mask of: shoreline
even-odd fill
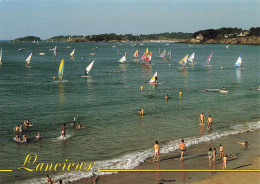
[[[160,155],[160,161],[153,163],[151,158],[147,159],[144,163],[133,169],[209,169],[218,169],[222,170],[222,162],[217,156],[215,165],[209,166],[207,155],[208,147],[217,148],[217,154],[219,153],[218,145],[221,144],[225,147],[224,152],[228,154],[228,160],[227,169],[260,169],[259,151],[260,146],[259,136],[260,138],[260,129],[250,132],[240,133],[235,135],[231,135],[207,142],[202,143],[188,147],[187,151],[184,155],[184,161],[180,161],[180,156],[179,151],[173,151],[173,152]],[[68,182],[71,184],[93,183],[102,184],[137,183],[148,183],[146,184],[155,183],[153,184],[174,182],[181,183],[193,183],[195,184],[203,182],[208,182],[213,183],[222,178],[228,178],[231,182],[236,179],[243,176],[251,176],[255,179],[255,172],[250,173],[246,172],[238,173],[234,174],[218,172],[118,172],[120,173],[98,176],[94,176],[90,178],[86,178],[72,182]],[[244,141],[245,140],[249,141],[249,148],[245,150],[242,146],[236,143]],[[257,177],[260,182],[260,173],[257,173]],[[231,156],[235,155],[235,157]]]

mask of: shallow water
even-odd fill
[[[155,140],[162,142],[185,138],[193,142],[199,138],[205,141],[212,139],[218,134],[224,135],[236,130],[241,131],[250,127],[259,128],[259,91],[249,90],[242,90],[256,88],[259,84],[259,46],[237,45],[231,45],[227,51],[225,45],[195,45],[171,43],[167,45],[163,43],[144,43],[143,47],[139,44],[133,47],[128,43],[50,43],[41,42],[37,45],[32,43],[16,43],[0,42],[0,46],[3,50],[2,64],[0,68],[0,103],[1,123],[0,133],[1,143],[1,152],[0,169],[13,169],[12,173],[1,173],[1,182],[25,180],[25,183],[34,183],[47,173],[30,173],[16,169],[22,165],[27,154],[36,153],[40,162],[64,162],[64,160],[75,161],[98,162],[101,167],[113,167],[115,163],[107,160],[116,160],[121,168],[131,168],[139,164],[149,156]],[[12,128],[17,124],[21,124],[25,118],[35,125],[22,133],[28,136],[30,143],[21,145],[14,143],[12,139],[15,135]],[[200,129],[198,117],[202,110],[207,117],[210,113],[214,119],[212,133]],[[133,61],[133,53],[139,48],[139,58],[147,47],[152,51],[152,65],[147,65],[141,61],[137,62]],[[195,65],[189,65],[186,71],[180,70],[178,63],[187,53],[195,52]],[[57,75],[60,61],[64,57],[64,74],[63,79],[69,81],[62,83],[53,82],[52,77]],[[172,50],[172,60],[159,58],[158,48]],[[69,136],[66,140],[59,140],[61,127],[66,122]],[[242,54],[244,70],[235,70],[233,66],[240,54]],[[96,60],[90,73],[91,77],[82,79],[85,69],[92,60]],[[228,94],[200,91],[204,89],[220,89],[224,86],[228,89]],[[85,129],[75,130],[70,126],[74,118],[83,125]],[[147,83],[157,70],[159,85],[151,85]],[[35,50],[29,67],[25,67],[25,59],[29,56],[28,50]],[[121,65],[118,61],[122,56],[127,51],[127,63]],[[211,68],[205,67],[206,59],[212,51]],[[75,178],[84,177],[90,173],[69,173]],[[56,45],[59,53],[56,58],[50,50]],[[144,108],[146,114],[142,117],[137,116],[139,108]],[[176,149],[176,144],[167,145],[166,152]],[[34,139],[39,130],[43,138],[39,141]],[[55,177],[66,177],[70,174],[56,173]],[[68,56],[74,48],[76,49],[74,59]],[[170,98],[167,102],[163,98],[167,93]],[[117,50],[113,46],[114,44],[122,53],[117,55]],[[45,56],[40,56],[39,52],[46,52]],[[89,52],[95,52],[96,56],[90,56]],[[120,73],[110,73],[110,71],[120,71]],[[256,122],[248,126],[247,122]],[[179,97],[180,90],[184,96]],[[139,160],[134,162],[137,154]],[[139,89],[143,85],[143,92]],[[24,47],[23,51],[17,50]],[[237,85],[232,85],[235,80]]]

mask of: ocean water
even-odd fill
[[[0,128],[1,150],[0,169],[10,169],[14,171],[0,173],[0,183],[45,183],[46,172],[30,172],[17,169],[23,165],[26,156],[31,153],[35,153],[38,157],[37,162],[53,163],[62,162],[94,162],[98,171],[80,172],[52,172],[51,176],[57,179],[61,178],[65,181],[70,181],[90,176],[94,173],[99,175],[98,169],[130,169],[138,165],[153,155],[152,147],[157,139],[163,147],[160,152],[165,153],[176,150],[180,139],[184,138],[187,146],[216,139],[225,136],[253,130],[260,128],[259,101],[259,91],[246,89],[255,89],[259,86],[260,47],[248,45],[231,45],[227,50],[225,45],[195,45],[172,43],[138,43],[134,46],[129,43],[83,43],[41,42],[37,45],[30,42],[16,43],[0,42],[0,46],[3,50],[2,66],[0,64]],[[22,132],[30,139],[28,144],[16,144],[12,138],[17,134],[12,130],[15,125],[22,123],[25,118],[35,125]],[[213,119],[213,126],[212,133],[200,128],[198,118],[202,110],[206,116],[211,115]],[[147,47],[152,53],[152,65],[147,64],[142,61],[134,61],[133,53],[139,49],[139,59]],[[195,53],[195,65],[188,65],[188,70],[180,70],[178,62],[187,54]],[[53,76],[57,77],[60,62],[64,57],[64,72],[63,79],[68,81],[63,83],[53,82]],[[167,58],[159,58],[158,48],[172,50],[172,59]],[[236,70],[233,66],[240,54],[242,54],[244,70]],[[87,79],[83,77],[85,69],[92,60],[96,61]],[[147,83],[157,70],[159,84],[155,86]],[[221,89],[223,86],[228,90],[228,94],[223,94],[216,92],[205,92],[204,89]],[[75,117],[85,128],[77,130],[70,125]],[[66,123],[68,137],[64,139],[60,138],[61,126]],[[30,50],[34,51],[29,68],[25,66],[25,60],[29,55]],[[204,66],[211,52],[213,52],[210,69]],[[127,52],[127,64],[122,64],[117,61]],[[144,108],[145,115],[141,118],[138,114],[139,108]],[[57,45],[58,56],[53,56],[52,48]],[[43,138],[39,142],[35,138],[39,130]],[[70,59],[69,54],[75,48],[75,57]],[[167,93],[170,99],[166,102],[164,98]],[[96,56],[89,56],[90,52],[95,52]],[[120,71],[120,73],[110,73],[110,71]],[[44,57],[38,54],[44,52]],[[117,48],[121,53],[117,54]],[[143,85],[143,91],[139,90]],[[22,51],[17,50],[24,47]],[[179,97],[181,91],[183,96]]]

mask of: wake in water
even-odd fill
[[[94,175],[102,175],[115,173],[117,172],[100,172],[99,169],[132,169],[136,167],[150,158],[154,156],[154,151],[152,148],[147,150],[141,151],[137,151],[132,153],[115,159],[95,162],[95,166],[90,169],[90,171],[72,172],[60,173],[52,178],[56,180],[62,179],[66,183],[84,178],[90,177]],[[207,142],[218,139],[225,136],[238,134],[256,130],[260,128],[260,121],[256,122],[252,122],[245,125],[240,125],[230,126],[231,130],[225,131],[220,131],[198,137],[184,138],[186,147],[188,147],[202,143]],[[182,139],[177,139],[179,140],[174,140],[167,143],[160,149],[160,153],[167,153],[172,152],[179,149],[179,144]],[[40,184],[45,183],[44,177],[43,179],[34,179],[28,180],[23,183]],[[69,135],[65,137],[60,136],[54,140],[65,140],[71,137]]]
[[[64,141],[72,137],[71,136],[71,135],[67,133],[66,132],[66,136],[65,136],[60,133],[60,136],[56,138],[52,138],[52,141],[55,141],[53,142],[58,141]]]

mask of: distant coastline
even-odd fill
[[[45,40],[43,40],[47,42],[51,41],[70,42],[176,42],[180,43],[201,44],[241,44],[256,45],[260,45],[260,27],[253,27],[248,30],[243,30],[239,28],[228,28],[212,29],[202,30],[192,33],[174,32],[170,33],[168,32],[164,33],[152,34],[143,35],[145,34],[138,35],[126,34],[124,35],[120,34],[118,35],[114,33],[107,34],[91,35],[86,36],[80,35],[70,35],[64,36],[64,35],[52,37]],[[41,41],[40,37],[33,36],[26,36],[28,37],[17,38],[11,41],[17,42],[21,41],[25,42],[26,41],[34,41],[32,42]]]

